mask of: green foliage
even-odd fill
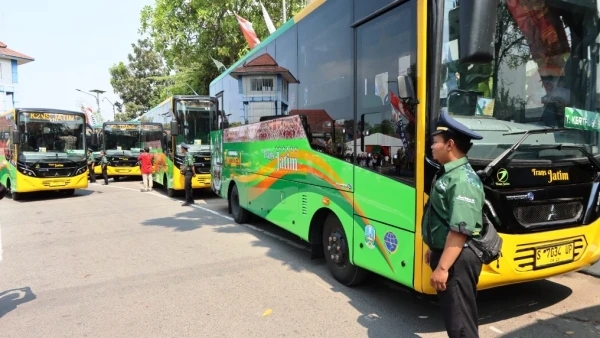
[[[166,74],[160,55],[154,51],[151,41],[147,39],[143,39],[132,45],[133,49],[133,54],[128,54],[128,63],[127,65],[122,62],[112,66],[109,70],[111,77],[111,84],[115,93],[119,95],[124,104],[125,112],[117,114],[117,120],[129,120],[134,118],[145,112],[154,106],[161,102],[161,96],[165,83],[164,77]]]
[[[235,13],[253,23],[254,30],[261,41],[267,38],[269,34],[262,13],[260,2],[249,0],[156,0],[155,6],[146,6],[142,11],[140,32],[150,36],[158,53],[163,57],[168,68],[178,74],[169,78],[172,82],[163,92],[161,96],[193,94],[192,88],[199,94],[208,94],[210,82],[220,74],[211,57],[229,67],[250,50],[234,14]],[[275,26],[279,28],[282,24],[282,1],[263,1],[265,6]],[[287,0],[287,18],[289,19],[303,8],[305,0]]]

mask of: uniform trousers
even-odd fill
[[[461,337],[468,338],[479,337],[478,332],[478,313],[476,300],[477,290],[477,286],[482,267],[482,263],[472,250],[468,247],[463,249],[461,253],[449,270],[445,291],[437,291],[438,297],[443,315],[445,325],[449,338]],[[442,255],[442,251],[431,251],[430,262],[432,271],[435,271]]]

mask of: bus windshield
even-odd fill
[[[531,135],[512,156],[510,160],[543,161],[558,161],[583,157],[582,152],[572,147],[561,148],[557,145],[582,147],[594,156],[598,155],[600,120],[597,97],[599,24],[597,0],[568,1],[564,0],[500,0],[497,15],[496,34],[494,44],[494,61],[482,64],[461,63],[459,52],[459,1],[445,0],[440,101],[441,110],[446,110],[457,120],[483,136],[483,140],[476,140],[468,154],[469,158],[488,161],[495,158],[523,136],[505,134],[545,128],[569,128],[564,132],[553,132]]]
[[[215,129],[216,117],[216,105],[208,99],[203,100],[197,99],[177,99],[175,104],[177,114],[183,122],[183,137],[182,141],[190,145],[189,152],[200,154],[203,156],[210,156],[210,132]],[[178,155],[181,148],[177,147]]]
[[[82,160],[85,155],[84,142],[85,144],[85,125],[84,120],[81,116],[65,114],[49,113],[21,112],[18,118],[18,129],[20,134],[19,147],[19,155],[22,160],[27,161],[38,161],[46,159],[67,158],[76,161]]]
[[[131,153],[131,156],[139,156],[142,146],[140,140],[140,126],[135,124],[106,124],[104,127],[104,141],[105,149],[108,155],[119,153],[120,154]]]

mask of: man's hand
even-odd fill
[[[448,277],[448,271],[446,270],[442,270],[439,266],[433,273],[430,280],[430,285],[438,291],[445,291],[446,289],[446,284]]]

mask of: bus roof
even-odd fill
[[[250,58],[255,55],[261,51],[274,40],[303,19],[324,3],[327,1],[325,0],[315,0],[309,4],[297,14],[264,40],[260,44],[256,46],[249,52],[243,57],[231,66],[224,72],[212,81],[211,80],[210,86],[211,86],[229,74],[238,67],[240,66]]]
[[[68,114],[81,115],[85,116],[85,113],[78,111],[73,111],[57,109],[45,108],[15,108],[14,111],[18,113],[19,112],[28,112],[39,113]]]

